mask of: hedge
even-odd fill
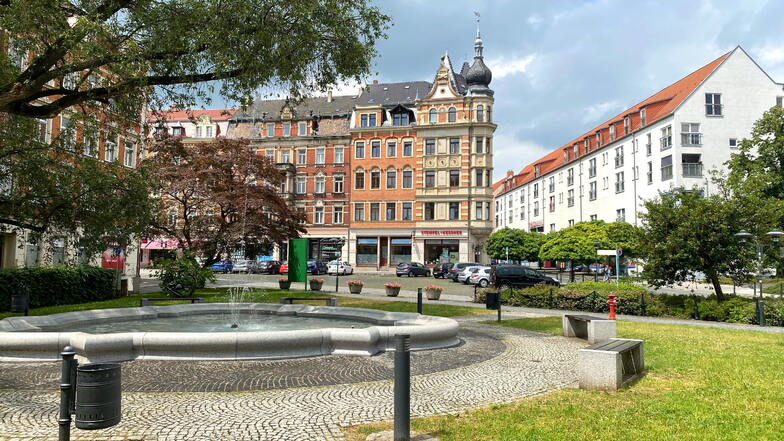
[[[113,288],[115,274],[113,270],[86,266],[77,266],[71,267],[62,266],[58,267],[43,267],[16,269],[9,269],[0,271],[0,311],[10,311],[11,295],[23,292],[26,288],[30,294],[30,308],[34,308],[57,305],[74,304],[105,300],[117,297],[118,293]]]
[[[734,296],[730,296],[722,302],[718,302],[715,296],[706,297],[660,294],[651,293],[643,287],[628,283],[617,284],[612,283],[583,282],[567,284],[561,287],[541,285],[525,289],[516,289],[502,293],[502,303],[512,306],[583,311],[602,313],[608,312],[609,308],[607,302],[609,293],[617,297],[616,310],[617,314],[647,316],[663,316],[749,324],[756,324],[754,299]],[[771,326],[784,326],[784,299],[767,297],[765,301],[766,325]],[[483,294],[475,301],[484,302]]]

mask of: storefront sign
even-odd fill
[[[421,233],[424,236],[435,236],[442,237],[461,236],[465,233],[461,230],[422,230]]]

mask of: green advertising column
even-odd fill
[[[290,239],[289,241],[288,264],[288,278],[289,282],[306,282],[307,276],[307,261],[308,239]]]

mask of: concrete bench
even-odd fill
[[[280,304],[294,304],[295,301],[325,301],[327,306],[338,306],[338,299],[330,297],[284,297],[280,299]]]
[[[144,307],[145,306],[152,306],[155,302],[172,301],[190,301],[190,303],[204,303],[204,298],[190,297],[169,297],[165,298],[140,298],[140,306]]]
[[[644,341],[640,340],[613,338],[607,341],[594,344],[578,351],[578,363],[577,370],[579,378],[580,389],[616,391],[625,384],[638,378],[644,371]]]
[[[616,321],[587,315],[577,315],[567,314],[563,316],[563,333],[565,337],[575,337],[585,339],[591,344],[607,340],[616,337]]]

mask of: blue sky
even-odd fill
[[[472,57],[475,26],[473,11],[480,11],[486,63],[495,74],[490,87],[495,90],[494,120],[498,125],[494,143],[495,179],[500,178],[509,168],[515,171],[627,107],[632,105],[738,45],[742,46],[776,81],[784,82],[784,36],[781,19],[784,15],[784,0],[657,0],[653,1],[593,0],[526,0],[377,0],[377,4],[394,22],[387,39],[379,44],[372,79],[384,82],[432,80],[440,58],[447,51],[456,68]]]

